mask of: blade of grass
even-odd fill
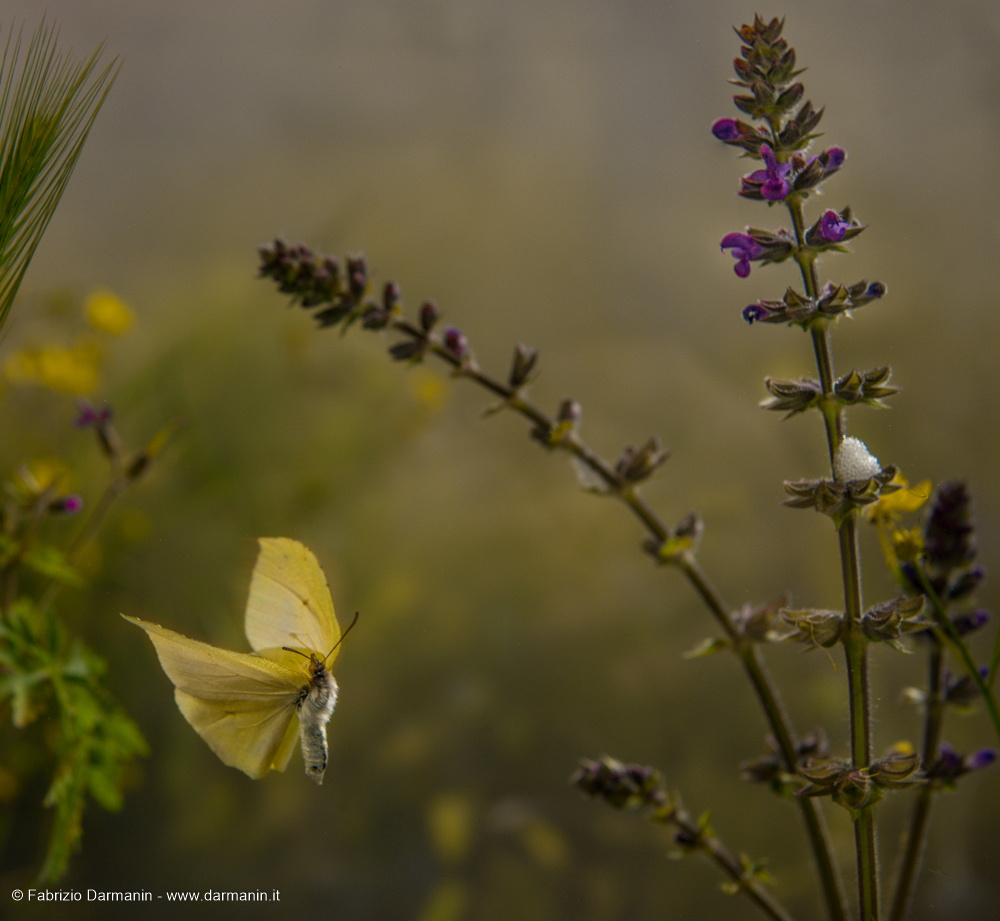
[[[103,104],[122,64],[116,58],[100,72],[95,71],[104,46],[99,47],[85,62],[73,62],[69,55],[57,51],[58,30],[43,19],[28,45],[22,66],[18,70],[23,34],[10,26],[0,62],[0,326],[4,323],[32,257],[67,184],[97,114]]]

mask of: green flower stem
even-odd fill
[[[868,651],[869,640],[861,630],[862,600],[856,512],[851,512],[839,528],[847,620],[843,642],[847,664],[850,706],[850,724],[852,765],[857,770],[864,770],[871,762],[871,699],[869,682]],[[875,833],[874,805],[859,810],[854,817],[861,921],[877,921],[879,914],[879,880]]]
[[[851,512],[838,527],[847,626],[842,640],[846,655],[849,689],[852,766],[859,771],[871,764],[871,711],[867,647],[868,641],[860,626],[863,611],[861,575],[856,512]],[[861,921],[877,921],[879,914],[879,874],[876,845],[874,806],[869,806],[857,812],[854,819]],[[805,222],[802,198],[793,194],[786,201],[794,228],[798,247],[796,257],[808,296],[818,297],[819,287],[814,256],[805,246]],[[823,393],[827,397],[834,393],[835,374],[828,325],[823,321],[813,324],[810,331]],[[831,465],[846,430],[844,408],[826,400],[822,406]]]
[[[870,806],[860,811],[854,823],[858,871],[860,906],[860,916],[863,921],[879,921],[879,890],[878,865],[875,835],[874,807]]]
[[[798,761],[791,723],[756,645],[744,641],[736,627],[729,608],[707,578],[690,550],[674,555],[672,561],[685,575],[725,633],[741,660],[763,710],[768,724],[779,745],[785,770],[793,775],[798,769]],[[543,433],[556,432],[558,423],[526,398],[522,390],[507,386],[481,370],[474,360],[458,357],[443,346],[433,334],[428,334],[402,317],[396,316],[389,321],[393,328],[412,338],[425,340],[429,351],[453,367],[455,375],[471,379],[502,399],[505,405],[527,417]],[[797,798],[821,882],[831,921],[848,921],[847,897],[821,807],[812,798]],[[582,441],[575,431],[569,431],[552,444],[569,452],[596,474],[607,487],[609,494],[616,496],[628,506],[661,545],[669,539],[671,533],[637,490],[624,483],[615,469]]]
[[[113,477],[67,550],[66,559],[71,564],[77,563],[83,550],[93,539],[114,503],[128,488],[132,481],[120,473]],[[63,585],[58,579],[51,579],[38,605],[42,611],[48,611]]]
[[[915,890],[918,872],[926,844],[931,806],[939,788],[933,784],[925,784],[918,792],[911,817],[909,833],[901,863],[892,905],[889,915],[889,921],[904,921],[909,912]],[[932,644],[929,657],[929,675],[927,696],[925,704],[925,719],[922,761],[925,767],[933,763],[936,758],[941,740],[944,707],[942,691],[944,664],[943,647],[939,644]]]

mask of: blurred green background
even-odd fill
[[[717,244],[727,232],[788,220],[734,195],[746,166],[709,134],[713,120],[734,114],[728,80],[747,4],[416,0],[243,2],[48,0],[63,45],[85,58],[99,42],[126,59],[4,330],[3,353],[67,334],[52,304],[75,304],[94,286],[110,287],[136,311],[135,328],[109,349],[96,401],[113,403],[120,433],[136,448],[177,415],[188,421],[145,482],[121,502],[88,562],[92,585],[61,597],[64,615],[111,664],[108,682],[150,741],[119,815],[92,810],[64,889],[282,890],[281,916],[424,920],[756,918],[752,907],[718,893],[716,871],[700,861],[669,862],[667,832],[583,799],[566,783],[579,758],[603,753],[658,766],[733,849],[770,858],[780,896],[803,918],[821,918],[797,810],[738,780],[736,764],[761,752],[764,721],[731,658],[682,659],[715,628],[677,573],[658,570],[639,549],[643,532],[623,507],[580,493],[564,458],[542,452],[513,415],[479,419],[490,397],[435,367],[408,369],[386,359],[387,338],[322,331],[257,276],[256,246],[279,235],[329,253],[366,252],[376,281],[398,280],[411,311],[428,296],[468,335],[481,364],[503,377],[516,340],[541,348],[541,374],[532,395],[550,410],[568,395],[584,404],[583,436],[606,457],[657,432],[676,453],[645,493],[668,523],[697,508],[708,523],[701,561],[733,607],[790,592],[799,606],[839,607],[837,544],[826,518],[781,508],[781,480],[824,474],[825,448],[818,417],[786,421],[756,409],[764,376],[812,375],[811,347],[800,331],[745,325],[741,307],[798,281],[787,264],[738,279]],[[806,67],[807,98],[827,108],[823,143],[848,149],[847,167],[827,184],[823,207],[851,205],[870,230],[820,269],[836,281],[884,280],[890,295],[836,328],[837,372],[889,363],[904,390],[889,411],[855,410],[848,429],[913,480],[967,477],[977,504],[986,607],[998,608],[997,260],[1000,7],[987,1],[849,3],[785,2],[786,35]],[[118,617],[121,610],[229,648],[243,649],[242,612],[259,534],[295,537],[312,547],[327,572],[342,624],[358,609],[362,618],[337,661],[342,698],[330,724],[331,760],[322,789],[305,779],[298,754],[287,772],[256,783],[221,763],[181,718],[148,640]],[[993,919],[1000,894],[1000,786],[993,768],[937,802],[916,919]],[[68,457],[87,502],[97,499],[103,474],[89,437],[72,429],[72,398],[13,385],[3,392],[3,471],[30,457]],[[800,731],[822,722],[840,754],[846,751],[845,673],[839,657],[778,647],[767,655]],[[8,792],[8,834],[0,852],[0,915],[14,886],[28,888],[45,840],[44,773],[30,787]],[[924,658],[873,651],[877,748],[920,735],[919,716],[899,700],[900,687],[923,681]],[[885,879],[908,813],[901,795],[879,807]],[[983,715],[950,721],[946,736],[962,751],[991,742]],[[868,602],[891,596],[872,533],[864,534]],[[33,0],[12,0],[2,13],[33,31],[42,10]],[[846,814],[828,814],[847,869],[854,854]],[[63,907],[20,904],[16,918],[69,917]],[[149,918],[178,916],[163,899],[132,914]],[[83,901],[72,918],[114,916]],[[191,917],[218,917],[216,906],[183,909]],[[273,904],[240,913],[277,917]]]

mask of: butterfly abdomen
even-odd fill
[[[326,732],[326,725],[330,718],[337,702],[338,687],[335,680],[322,661],[313,656],[311,662],[311,679],[298,705],[301,743],[306,772],[317,784],[321,784],[327,763],[328,751]]]

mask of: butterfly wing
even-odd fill
[[[326,579],[314,555],[302,543],[286,538],[261,538],[259,555],[253,572],[245,618],[245,632],[253,650],[296,646],[323,657],[328,655],[340,639],[340,631]]]
[[[300,666],[290,660],[288,664],[259,656],[228,651],[189,638],[155,624],[123,615],[146,632],[152,641],[163,669],[175,687],[175,699],[184,717],[225,764],[240,769],[254,779],[262,777],[270,770],[285,770],[298,735],[297,706],[303,689],[309,685],[308,659]]]

